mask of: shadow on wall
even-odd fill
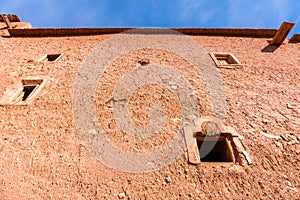
[[[268,45],[262,49],[261,52],[273,52],[278,48],[279,48],[280,45]]]

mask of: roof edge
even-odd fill
[[[121,33],[128,30],[134,29],[136,28],[26,28],[24,29],[8,29],[10,37],[55,37],[78,36],[83,36],[96,35]],[[168,28],[174,30],[187,35],[192,35],[215,36],[240,37],[266,38],[272,38],[276,33],[278,29],[264,29],[242,28]],[[167,28],[156,28],[160,30],[164,30]],[[142,29],[148,29],[147,27]]]

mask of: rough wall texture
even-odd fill
[[[189,165],[184,154],[169,166],[154,172],[139,174],[124,173],[110,169],[96,160],[81,144],[74,124],[72,106],[73,87],[81,64],[93,48],[112,35],[100,36],[45,38],[0,38],[0,93],[2,97],[8,90],[15,91],[19,86],[22,78],[28,76],[39,76],[47,78],[47,82],[41,93],[29,106],[0,106],[0,199],[110,199],[123,198],[123,192],[126,198],[137,199],[197,199],[201,198],[226,199],[300,199],[300,187],[299,169],[300,165],[299,131],[300,123],[300,92],[299,88],[300,78],[300,44],[285,43],[273,52],[261,52],[268,45],[266,39],[196,36],[191,37],[205,48],[207,52],[232,52],[245,67],[241,69],[218,69],[222,76],[227,98],[227,112],[225,124],[234,127],[244,137],[243,141],[253,161],[253,165],[223,167]],[[148,50],[144,52],[137,52],[121,58],[115,62],[105,80],[113,80],[106,85],[99,82],[99,90],[104,87],[111,89],[114,78],[112,74],[118,76],[119,70],[135,64],[142,58],[150,62],[167,63],[175,67],[185,66],[189,68],[187,63],[174,55],[170,55],[164,52]],[[131,138],[121,138],[114,131],[117,127],[108,125],[111,118],[104,109],[109,107],[99,93],[97,112],[99,121],[107,124],[108,137],[121,147],[133,151],[139,147],[141,152],[153,148],[151,141],[140,143]],[[139,125],[149,120],[143,110],[138,110],[139,106],[145,107],[152,102],[138,100],[150,94],[145,91],[163,92],[154,86],[137,93],[132,100],[132,117]],[[178,117],[178,106],[169,93],[161,100],[173,117]],[[36,62],[43,54],[65,53],[57,62]],[[173,130],[179,126],[174,123],[158,141],[156,145],[164,145],[164,139],[168,140]],[[260,134],[263,132],[277,136],[282,135],[290,141],[280,139],[272,139]],[[195,76],[194,81],[202,82]],[[201,95],[201,88],[196,89]],[[130,146],[132,139],[135,145]],[[198,98],[204,99],[205,95]],[[141,101],[143,105],[137,105]]]

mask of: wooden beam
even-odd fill
[[[9,29],[13,28],[12,27],[10,21],[7,16],[8,15],[3,14],[1,15],[0,15],[3,20]]]
[[[299,43],[300,41],[300,34],[295,34],[291,37],[293,38],[290,38],[289,43]]]
[[[6,15],[10,21],[11,22],[20,22],[20,17],[19,19],[18,15],[10,14],[0,14],[1,15]],[[0,16],[0,22],[4,22],[4,21]]]
[[[281,45],[284,41],[287,36],[293,27],[295,23],[293,22],[283,22],[279,29],[278,30],[270,43],[270,45]]]

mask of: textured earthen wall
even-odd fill
[[[299,90],[300,76],[300,45],[285,43],[272,53],[261,52],[268,45],[266,39],[259,39],[235,37],[220,37],[191,36],[209,52],[232,52],[244,66],[242,70],[218,69],[222,76],[227,98],[227,112],[225,124],[236,128],[240,135],[244,137],[243,141],[254,163],[248,166],[217,167],[189,165],[184,155],[170,166],[158,171],[141,174],[132,174],[115,171],[98,162],[81,144],[74,124],[72,106],[73,87],[80,67],[90,51],[111,35],[101,36],[45,38],[0,38],[0,93],[2,97],[7,90],[13,91],[18,88],[22,78],[28,76],[40,76],[47,77],[47,83],[39,95],[30,106],[0,106],[0,199],[58,199],[62,198],[73,199],[116,199],[120,193],[124,192],[126,197],[146,199],[166,198],[171,199],[223,198],[272,199],[276,198],[295,199],[300,198],[299,159],[299,145],[294,138],[299,137],[300,115],[300,94]],[[116,61],[105,79],[110,81],[99,83],[99,90],[104,87],[111,89],[115,78],[129,66],[135,65],[141,59],[147,59],[151,62],[166,63],[177,68],[183,73],[190,66],[182,59],[164,52],[147,50],[133,53]],[[154,148],[151,141],[147,142],[130,146],[132,138],[120,137],[115,131],[118,127],[107,125],[108,136],[121,147],[133,151],[142,145],[141,152]],[[151,87],[134,95],[132,106],[133,110],[139,106],[133,102],[141,102],[145,107],[152,102],[138,100],[145,95],[151,95],[145,90],[161,92],[159,88]],[[102,110],[110,107],[99,96],[98,119],[104,123],[112,119]],[[65,53],[57,62],[35,62],[46,53]],[[176,103],[168,102],[173,100],[172,95],[162,98],[173,117],[178,117]],[[140,113],[132,111],[132,117],[140,124],[147,122],[147,114],[141,109]],[[290,142],[279,139],[271,139],[260,134],[261,132],[289,138]],[[167,140],[171,132],[167,132],[155,145],[164,145],[163,137]],[[199,78],[188,75],[190,80],[197,82]],[[169,128],[172,130],[179,126],[175,123]],[[205,100],[205,96],[199,95],[199,99]],[[196,88],[200,95],[202,88]]]

